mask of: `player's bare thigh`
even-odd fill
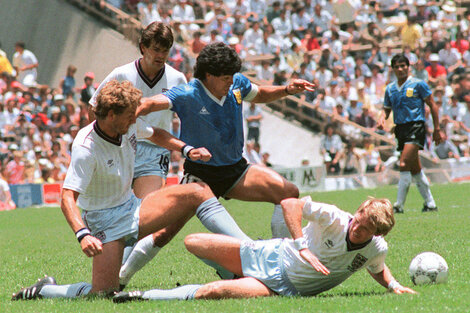
[[[137,177],[133,182],[133,189],[135,194],[138,198],[142,199],[146,196],[152,192],[162,188],[165,186],[165,180],[163,177],[155,175],[148,175],[150,176],[145,176]]]
[[[195,295],[195,299],[212,299],[235,298],[267,297],[276,295],[276,293],[271,290],[257,279],[250,277],[245,277],[240,279],[230,280],[223,280],[209,283],[199,288]]]
[[[243,275],[240,254],[240,250],[241,240],[236,238],[224,235],[216,234],[198,233],[200,234],[194,234],[188,235],[185,239],[185,245],[188,251],[201,258],[208,259],[213,261],[235,274],[241,276]]]
[[[271,169],[257,165],[251,165],[248,169],[244,176],[227,195],[227,197],[246,201],[267,201],[275,204],[279,204],[281,200],[292,197],[297,198],[299,194],[298,188],[293,184]]]
[[[206,200],[214,196],[209,187],[204,183],[193,183],[189,184],[169,186],[169,187],[152,192],[142,200],[139,217],[139,238],[142,238],[150,234],[160,230],[169,225],[175,223],[183,218],[187,218],[188,214],[195,214],[195,211],[200,204]]]
[[[121,267],[123,251],[125,245],[123,240],[118,240],[103,244],[103,252],[100,254],[93,257],[92,284],[91,293],[98,293],[104,295],[108,295],[108,294],[119,290],[119,272]]]
[[[409,171],[413,174],[419,173],[420,169],[421,171],[421,166],[419,158],[419,146],[415,144],[409,143],[411,144],[405,144],[402,152],[400,158],[400,171]]]

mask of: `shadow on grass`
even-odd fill
[[[329,294],[320,294],[315,296],[315,297],[322,298],[344,297],[355,297],[374,296],[381,296],[387,294],[386,292],[369,291],[359,292],[350,292],[346,291],[346,292],[335,293]]]

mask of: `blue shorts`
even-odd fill
[[[131,245],[137,241],[139,229],[139,217],[141,200],[132,194],[132,197],[122,205],[107,209],[87,211],[83,209],[82,216],[85,223],[91,232],[91,235],[99,239],[104,243],[111,242],[123,238],[125,239],[127,245]]]
[[[280,295],[289,296],[293,296],[300,295],[287,276],[283,263],[283,255],[281,247],[283,239],[271,239],[273,240],[255,241],[243,241],[240,248],[240,254],[243,274],[246,276],[255,278],[260,281],[272,290]]]
[[[134,179],[143,176],[158,176],[166,178],[168,172],[170,157],[170,152],[163,148],[146,142],[138,141],[135,161],[134,172]]]

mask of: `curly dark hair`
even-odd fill
[[[194,68],[194,77],[203,80],[206,78],[206,74],[208,73],[215,76],[233,75],[241,70],[241,60],[236,51],[222,42],[217,42],[205,46],[197,58],[195,67]]]
[[[174,41],[173,33],[170,27],[164,23],[158,22],[154,22],[149,24],[146,28],[142,30],[141,37],[139,43],[139,48],[141,53],[143,53],[141,47],[142,45],[147,48],[151,46],[152,42],[154,42],[158,45],[169,50],[172,46]]]

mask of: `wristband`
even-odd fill
[[[395,280],[390,281],[388,285],[388,289],[391,291],[393,291],[397,288],[402,286],[401,285],[398,281],[394,279]]]
[[[285,86],[285,91],[287,95],[295,95],[290,93],[289,93],[288,89],[288,85]]]
[[[87,236],[92,234],[88,228],[83,228],[79,230],[75,233],[77,239],[80,244],[82,240],[82,239]]]
[[[306,240],[302,237],[301,237],[294,240],[294,245],[295,249],[299,251],[304,249],[308,248],[308,245]]]
[[[194,149],[194,147],[186,144],[186,146],[185,144],[181,150],[181,154],[182,153],[184,157],[189,159],[189,155],[190,151]]]

